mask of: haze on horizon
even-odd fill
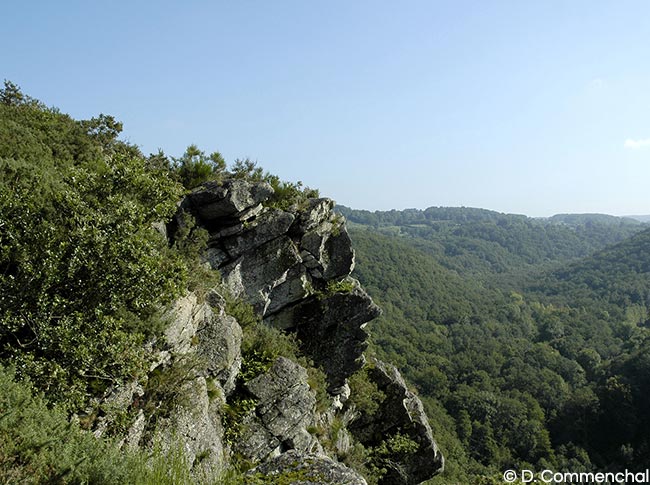
[[[349,207],[372,210],[458,206],[477,207],[532,216],[548,216],[558,213],[650,214],[647,195],[650,172],[650,66],[646,59],[650,36],[650,3],[642,1],[473,2],[469,1],[344,2],[256,1],[116,2],[105,4],[77,1],[12,2],[4,6],[1,39],[6,48],[0,55],[1,76],[18,84],[24,92],[81,119],[108,113],[125,122],[124,136],[149,153],[161,148],[169,155],[178,157],[191,142],[207,151],[220,150],[228,161],[248,156],[286,180],[300,180]]]

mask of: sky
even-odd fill
[[[111,2],[25,0],[4,3],[2,10],[0,76],[19,85],[25,93],[80,119],[109,113],[124,123],[123,138],[138,145],[146,154],[160,150],[177,157],[192,142],[207,152],[220,151],[228,161],[248,157],[285,180],[302,182],[343,205],[368,210],[464,206],[537,216],[568,213],[650,214],[650,2],[619,0],[462,1],[303,0],[175,1],[116,0]]]

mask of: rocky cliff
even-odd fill
[[[367,346],[366,325],[381,312],[351,274],[354,267],[354,251],[342,217],[332,212],[333,202],[326,198],[306,199],[284,210],[267,204],[274,191],[268,183],[231,179],[220,182],[207,182],[185,197],[179,207],[179,215],[165,232],[171,242],[190,215],[209,235],[203,263],[221,274],[222,283],[205,294],[188,293],[168,311],[165,341],[152,344],[151,374],[140,383],[115,392],[104,402],[105,415],[96,433],[116,424],[110,409],[128,409],[137,414],[124,439],[131,447],[153,442],[168,447],[180,444],[189,463],[198,471],[220,469],[232,459],[253,467],[247,475],[254,484],[266,478],[270,484],[281,476],[293,483],[330,483],[363,484],[367,481],[356,471],[340,462],[356,445],[365,451],[364,460],[373,462],[374,479],[386,484],[417,484],[442,471],[443,461],[419,399],[409,390],[395,367],[378,361],[366,362],[363,354]],[[264,325],[294,336],[305,359],[300,363],[281,355],[256,368],[242,357],[242,327],[227,311],[227,301],[234,298],[249,302]],[[380,397],[371,412],[354,407],[348,379],[362,367]],[[326,399],[318,405],[311,368],[321,369],[326,378]]]

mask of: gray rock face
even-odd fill
[[[172,353],[178,355],[186,354],[194,350],[194,338],[199,327],[207,325],[214,317],[212,310],[207,303],[199,303],[194,293],[187,293],[186,295],[176,300],[171,308],[163,318],[171,322],[165,329],[164,333],[166,341]]]
[[[332,225],[330,222],[326,222],[312,231],[305,233],[302,237],[300,244],[301,249],[305,251],[317,261],[317,267],[320,271],[319,276],[327,280],[336,279],[350,274],[354,267],[354,254],[351,241],[345,227]]]
[[[299,253],[294,243],[285,235],[257,247],[255,251],[246,253],[233,262],[222,268],[221,272],[226,283],[231,289],[235,295],[247,296],[250,302],[260,313],[264,313],[269,302],[268,296],[272,289],[285,281],[289,270],[301,261]]]
[[[236,234],[229,237],[224,237],[218,240],[228,256],[233,259],[250,250],[258,247],[265,243],[286,233],[294,219],[292,214],[276,209],[271,209],[260,214],[256,219],[249,223],[242,225],[242,230]]]
[[[312,297],[267,318],[265,322],[276,327],[296,332],[305,353],[311,357],[316,365],[321,366],[327,375],[331,389],[342,386],[347,378],[364,364],[363,353],[367,346],[368,335],[364,328],[365,324],[378,316],[381,312],[364,290],[357,286],[349,293],[336,293],[322,298]]]
[[[267,372],[247,382],[244,387],[258,403],[253,414],[249,415],[245,421],[243,435],[237,448],[244,456],[257,461],[262,460],[275,453],[288,449],[308,451],[316,444],[314,438],[306,431],[306,427],[314,421],[315,397],[307,382],[307,373],[304,368],[286,358],[279,357]]]
[[[385,439],[399,432],[417,443],[419,447],[416,452],[401,455],[389,464],[387,473],[380,483],[387,485],[406,485],[417,484],[444,470],[444,459],[436,444],[420,399],[409,390],[400,373],[395,367],[375,359],[368,369],[368,376],[386,396],[376,414],[371,417],[363,415],[350,425],[350,430],[357,439],[366,446],[375,446]]]
[[[314,199],[310,199],[307,203],[307,207],[299,211],[296,220],[294,231],[300,234],[303,234],[314,229],[325,221],[332,217],[332,210],[334,206],[334,202],[330,199],[326,198],[316,198]]]
[[[240,179],[229,179],[222,183],[214,182],[206,182],[187,196],[183,203],[183,208],[188,210],[197,216],[201,221],[212,221],[220,219],[239,219],[247,211],[268,199],[273,193],[271,186],[266,182],[253,183]]]
[[[257,477],[275,477],[277,482],[283,479],[287,480],[289,476],[294,479],[291,483],[297,485],[367,485],[366,480],[356,472],[324,455],[304,453],[293,450],[282,454],[264,463],[247,473],[248,481],[252,482]]]
[[[269,314],[277,313],[283,308],[304,299],[310,295],[311,289],[311,282],[304,264],[296,264],[288,271],[284,282],[273,288],[269,296],[270,304],[266,307],[264,315]]]
[[[237,321],[233,318],[227,315],[221,310],[219,314],[215,314],[210,305],[209,300],[218,307],[222,307],[224,303],[219,300],[219,295],[208,295],[208,301],[199,303],[194,293],[190,293],[176,300],[166,317],[170,322],[165,331],[166,341],[170,348],[170,356],[180,356],[192,353],[200,357],[202,370],[197,373],[207,377],[216,377],[227,395],[234,389],[237,375],[241,366],[241,350],[242,331]]]
[[[245,298],[268,325],[296,334],[303,353],[326,373],[329,393],[333,395],[329,425],[342,416],[350,417],[337,435],[336,450],[348,450],[353,444],[351,437],[367,446],[377,446],[386,440],[399,435],[417,445],[417,450],[387,458],[382,484],[418,484],[443,470],[444,461],[435,442],[420,400],[410,392],[396,368],[377,361],[369,368],[369,376],[387,396],[375,414],[352,420],[357,413],[349,406],[347,378],[364,364],[367,341],[366,324],[378,316],[380,311],[356,280],[350,279],[355,257],[344,219],[333,212],[334,203],[329,199],[308,199],[285,211],[262,206],[273,194],[269,184],[227,179],[224,183],[205,183],[185,198],[179,209],[194,214],[198,224],[209,231],[208,249],[203,259],[221,273],[223,282],[234,295]],[[359,475],[340,464],[313,452],[322,452],[321,444],[305,430],[310,425],[323,422],[315,413],[315,396],[308,386],[306,369],[287,359],[279,357],[268,371],[244,383],[236,380],[241,363],[241,329],[235,321],[217,310],[225,304],[218,295],[207,295],[210,305],[181,299],[175,309],[177,317],[165,334],[170,349],[167,361],[178,355],[195,353],[206,361],[188,393],[192,396],[196,416],[186,409],[173,417],[191,457],[204,456],[206,448],[220,450],[222,432],[218,413],[204,390],[206,379],[231,399],[253,400],[255,409],[243,418],[238,439],[232,450],[260,464],[251,474],[259,473],[285,478],[286,474],[298,477],[294,483],[316,483],[361,484],[366,482]],[[218,443],[211,443],[205,433],[216,433]],[[178,227],[184,222],[179,215],[175,220]]]
[[[158,372],[165,373],[178,362],[189,363],[187,370],[183,372],[173,402],[167,403],[171,408],[168,414],[154,418],[155,426],[151,431],[154,442],[160,443],[164,451],[173,450],[180,445],[188,463],[193,464],[194,469],[204,468],[208,471],[217,471],[224,465],[223,440],[223,430],[220,414],[224,396],[233,389],[241,364],[241,347],[242,331],[237,321],[223,312],[224,299],[215,292],[210,292],[202,303],[193,292],[176,300],[166,316],[170,323],[165,330],[165,339],[167,350],[162,351],[154,367]],[[152,417],[144,414],[141,410],[127,438],[128,445],[135,446],[140,440]]]
[[[209,472],[216,472],[220,470],[224,462],[222,441],[223,431],[219,414],[220,403],[216,404],[210,402],[205,378],[199,377],[184,384],[180,393],[183,397],[183,402],[173,409],[170,416],[159,421],[156,426],[154,441],[161,444],[163,452],[169,452],[174,450],[180,444],[188,463],[193,464],[194,469],[203,468]]]
[[[235,389],[235,381],[241,367],[241,353],[242,329],[234,318],[222,313],[202,322],[198,329],[196,334],[198,341],[197,353],[205,362],[205,375],[215,377],[220,383],[226,395],[230,394]]]

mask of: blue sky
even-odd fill
[[[436,206],[470,206],[543,217],[562,212],[602,212],[614,214],[650,214],[650,33],[650,1],[361,1],[120,1],[27,1],[6,3],[2,8],[0,76],[19,84],[25,92],[80,119],[108,113],[125,122],[124,136],[148,153],[161,148],[169,155],[178,156],[192,142],[206,151],[220,150],[228,161],[248,156],[284,179],[301,180],[344,205],[373,210]]]

